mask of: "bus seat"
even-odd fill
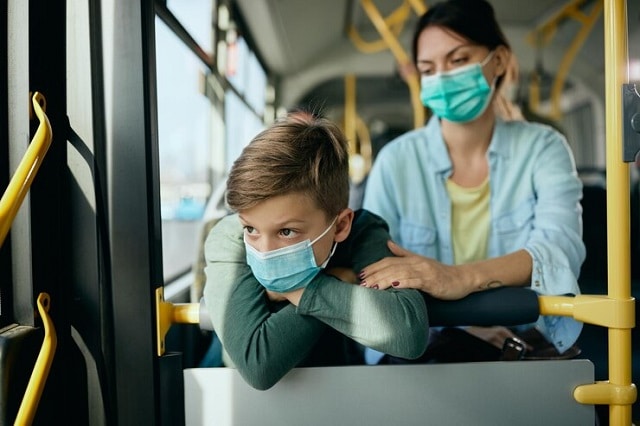
[[[605,294],[607,278],[607,261],[606,190],[602,184],[585,184],[583,188],[583,196],[581,203],[583,210],[582,216],[583,222],[583,240],[586,250],[586,257],[581,269],[579,280],[582,292],[592,294]]]
[[[16,417],[42,344],[43,334],[43,329],[13,324],[0,330],[0,425],[13,424]]]
[[[459,326],[472,325],[488,326],[497,324],[507,326],[534,323],[537,319],[540,311],[537,293],[527,288],[519,287],[501,287],[480,292],[472,293],[464,298],[456,300],[442,300],[423,294],[427,308],[430,326]],[[202,297],[199,302],[199,326],[202,330],[213,331],[214,327],[211,321],[210,314]]]
[[[190,292],[190,299],[191,303],[198,303],[202,297],[206,280],[206,276],[204,271],[206,264],[204,252],[204,243],[210,231],[221,218],[222,217],[216,217],[203,223],[202,229],[200,235],[197,253],[198,253],[197,258],[192,267],[194,277]]]
[[[263,426],[297,424],[309,426],[342,425],[422,425],[427,424],[450,425],[474,424],[489,425],[595,425],[595,411],[592,405],[578,404],[572,396],[576,385],[593,383],[593,364],[587,360],[564,360],[560,361],[497,362],[448,364],[298,368],[291,371],[270,390],[260,391],[250,387],[234,368],[184,369],[185,424],[190,426],[201,425],[217,425],[222,426],[259,424]]]
[[[509,326],[533,323],[537,320],[540,312],[538,294],[528,288],[518,287],[501,287],[471,294],[462,299],[456,300],[440,300],[423,293],[428,313],[430,326],[463,326],[470,325],[487,326],[498,325]],[[496,303],[497,299],[501,303]]]

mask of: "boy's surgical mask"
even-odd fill
[[[495,87],[495,83],[490,87],[482,71],[482,67],[493,57],[493,50],[482,62],[463,66],[446,72],[442,72],[421,78],[421,98],[423,105],[430,108],[436,116],[443,118],[449,121],[463,123],[472,121],[479,117],[486,109],[490,103]]]
[[[250,245],[244,237],[247,262],[256,278],[267,290],[282,293],[306,287],[322,268],[327,265],[337,246],[335,242],[327,259],[319,267],[316,263],[312,246],[320,239],[327,234],[337,219],[337,216],[328,228],[320,235],[312,241],[308,239],[292,245],[265,252],[260,252]]]

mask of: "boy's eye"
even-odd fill
[[[280,234],[284,237],[288,238],[292,238],[296,236],[297,235],[296,231],[293,230],[288,228],[285,228],[280,230]]]

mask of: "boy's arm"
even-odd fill
[[[304,290],[298,304],[298,314],[310,315],[366,346],[394,356],[410,359],[420,357],[426,348],[428,333],[428,318],[424,300],[419,291],[406,289],[373,290],[357,285],[348,285],[327,274],[320,273]],[[349,266],[357,275],[362,268],[387,256],[393,256],[387,245],[389,238],[387,225],[381,218],[361,209],[356,215],[350,236],[343,247],[338,246],[334,266],[342,267]]]
[[[325,324],[312,317],[298,315],[293,305],[288,305],[276,312],[271,312],[265,290],[253,276],[249,267],[246,263],[242,227],[236,215],[224,218],[212,229],[205,243],[206,271],[207,280],[204,292],[205,303],[210,314],[214,328],[227,354],[244,379],[253,387],[259,389],[268,389],[305,358],[326,328]]]
[[[408,289],[398,290],[394,289],[378,290],[347,284],[327,275],[319,274],[304,291],[300,300],[297,312],[303,316],[315,317],[343,334],[368,347],[400,358],[415,359],[422,355],[427,346],[428,328],[428,318],[424,301],[418,290]]]

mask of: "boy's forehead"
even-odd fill
[[[253,207],[240,212],[240,219],[251,222],[259,222],[266,226],[282,226],[295,224],[299,226],[307,225],[312,226],[319,223],[322,224],[326,221],[326,215],[324,211],[316,205],[315,201],[309,196],[303,193],[296,192],[272,197],[259,203]]]

